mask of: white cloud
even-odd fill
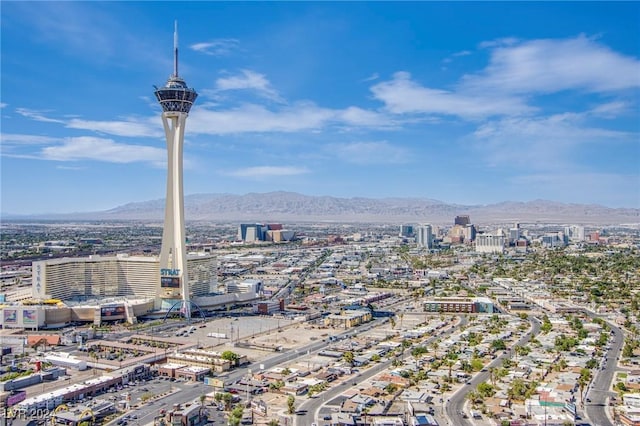
[[[192,50],[209,55],[215,56],[219,56],[227,54],[236,49],[239,45],[239,41],[235,39],[217,39],[212,41],[196,43],[189,46]]]
[[[490,49],[490,62],[483,71],[463,76],[458,85],[452,89],[426,87],[413,80],[408,72],[397,72],[391,80],[378,83],[371,87],[374,98],[383,102],[387,110],[396,114],[427,114],[460,116],[465,119],[481,119],[498,116],[515,116],[533,114],[538,110],[527,103],[532,95],[554,93],[570,90],[577,90],[589,93],[614,93],[622,90],[640,88],[640,60],[634,57],[622,55],[599,43],[594,39],[581,35],[575,38],[556,40],[548,39],[525,41],[509,38],[482,43],[480,47]],[[593,113],[614,115],[622,110],[623,105],[615,101]],[[453,57],[469,55],[470,51],[461,51],[444,60],[449,63]]]
[[[522,102],[522,100],[511,97],[501,97],[494,94],[480,95],[469,95],[438,89],[424,87],[411,80],[410,74],[406,72],[396,72],[392,80],[379,83],[370,88],[375,98],[385,103],[385,107],[392,113],[401,114],[408,113],[441,114],[459,116],[467,118],[479,118],[497,115],[507,115],[527,113],[533,110]]]
[[[0,134],[0,154],[4,157],[34,159],[39,158],[32,153],[32,151],[34,146],[55,144],[60,142],[60,139],[52,137],[36,135],[20,134],[4,134]]]
[[[199,109],[195,109],[190,114],[188,126],[191,132],[202,134],[229,134],[251,132],[294,132],[320,129],[335,117],[336,113],[332,110],[318,107],[311,103],[300,103],[273,112],[261,105],[249,104],[233,109],[224,111],[215,111]]]
[[[60,123],[64,122],[61,120],[49,118],[44,116],[43,112],[26,108],[16,108],[15,112],[27,118],[34,119],[32,120],[41,122]]]
[[[382,114],[378,112],[364,109],[352,106],[337,112],[338,119],[349,125],[379,128],[391,127],[397,125],[398,121],[393,119],[387,114]]]
[[[262,105],[252,104],[245,104],[239,107],[227,110],[196,108],[190,114],[188,124],[189,132],[200,134],[233,134],[259,132],[287,132],[318,131],[330,125],[349,127],[384,128],[392,128],[399,125],[400,121],[386,113],[382,113],[368,110],[357,107],[349,107],[342,110],[323,108],[309,102],[301,102],[271,110]]]
[[[1,145],[4,146],[15,144],[16,145],[45,145],[61,141],[59,138],[38,135],[18,134],[10,134],[2,133],[0,136]]]
[[[629,111],[630,107],[628,103],[621,101],[611,101],[613,102],[604,103],[593,108],[588,112],[593,115],[606,118],[614,118]]]
[[[92,160],[105,162],[120,163],[147,162],[158,166],[162,166],[166,165],[166,149],[139,145],[130,145],[118,143],[110,139],[90,137],[67,138],[61,145],[48,147],[44,148],[41,152],[42,158],[47,160],[64,161]]]
[[[377,80],[379,78],[379,74],[377,73],[378,72],[374,73],[368,77],[360,81],[364,82],[367,82]]]
[[[508,46],[518,43],[519,39],[511,37],[504,37],[506,38],[501,38],[493,40],[481,42],[479,45],[479,48],[483,49],[499,47],[500,46]]]
[[[160,125],[154,126],[144,120],[132,121],[134,120],[122,121],[95,121],[79,119],[73,119],[67,122],[66,127],[68,128],[88,130],[119,136],[132,137],[156,137],[164,135],[159,129]]]
[[[468,75],[463,78],[460,90],[467,92],[522,94],[535,93],[553,93],[565,90],[576,89],[591,92],[608,92],[640,87],[640,62],[637,58],[626,56],[613,51],[607,46],[597,43],[595,39],[582,35],[572,38],[559,40],[553,39],[543,39],[527,41],[517,41],[486,43],[482,47],[492,47],[490,63],[481,73]]]
[[[81,170],[86,170],[87,168],[88,167],[80,166],[65,166],[59,165],[61,166],[57,166],[56,169],[63,170],[70,170],[74,171]]]
[[[300,167],[288,166],[259,166],[255,167],[251,167],[236,170],[225,173],[226,175],[230,176],[246,178],[259,179],[284,176],[292,176],[309,173],[308,169]]]
[[[7,106],[9,105],[6,103],[1,103],[0,101],[0,109],[5,108]]]
[[[392,145],[386,141],[373,141],[371,142],[357,142],[346,144],[331,144],[326,148],[328,154],[336,157],[342,161],[360,165],[383,164],[396,164],[408,162],[409,154],[405,148]]]
[[[276,90],[271,85],[267,78],[262,74],[257,73],[250,70],[241,70],[241,74],[217,79],[216,82],[216,87],[217,91],[237,90],[253,90],[263,97],[279,102],[283,102]]]
[[[612,140],[619,140],[630,139],[631,135],[624,132],[591,127],[587,127],[583,122],[586,114],[565,113],[546,117],[512,117],[486,123],[478,127],[474,134],[477,150],[490,166],[508,165],[550,170],[559,167],[565,167],[572,162],[571,154],[576,147],[588,143],[598,143],[603,145]]]
[[[468,50],[464,50],[462,51],[453,53],[442,61],[443,63],[447,64],[452,62],[454,58],[466,56],[468,56],[472,54],[472,52]],[[442,69],[446,69],[446,67]]]

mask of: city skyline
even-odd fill
[[[201,96],[187,123],[184,153],[184,194],[286,191],[340,197],[417,197],[467,204],[541,199],[618,207],[640,207],[640,106],[640,3],[244,3],[210,2],[178,3],[4,2],[2,10],[2,213],[28,214],[100,211],[128,203],[163,198],[166,175],[166,146],[152,85],[162,86],[172,65],[173,21],[180,25],[180,73]]]

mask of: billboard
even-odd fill
[[[105,317],[114,316],[124,316],[125,314],[125,307],[123,306],[104,306],[102,307],[101,308],[101,316]]]
[[[165,276],[161,276],[161,287],[166,288],[180,288],[180,277]]]
[[[36,324],[37,322],[37,314],[36,310],[30,309],[27,309],[23,310],[23,324]]]
[[[5,323],[16,323],[17,321],[17,311],[14,309],[5,309],[3,314],[4,322]]]
[[[204,381],[205,385],[211,386],[217,388],[224,388],[224,381],[220,379],[212,377],[204,377]]]

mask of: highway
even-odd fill
[[[466,398],[467,393],[476,388],[477,385],[488,380],[489,376],[488,371],[477,373],[470,381],[470,384],[464,385],[453,394],[445,404],[445,412],[450,424],[458,426],[473,426],[474,423],[462,417],[463,408]],[[531,338],[539,333],[540,329],[540,323],[535,317],[528,317],[532,326],[530,330],[517,341],[512,347],[516,345],[525,345]],[[510,349],[494,359],[487,367],[500,367],[504,358],[511,358],[514,350]]]

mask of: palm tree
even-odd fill
[[[90,352],[89,355],[94,360],[93,375],[97,374],[96,373],[97,363],[98,358],[98,354],[94,351],[92,352]]]
[[[231,406],[231,404],[233,400],[233,395],[230,393],[224,393],[222,397],[225,405],[225,410],[229,410]]]
[[[434,357],[437,358],[438,358],[438,356],[437,351],[439,346],[440,340],[441,339],[437,339],[431,343],[431,346],[434,351]]]
[[[214,400],[219,404],[223,399],[223,394],[219,392],[217,392],[214,397]]]
[[[591,370],[587,369],[588,368],[583,368],[580,372],[580,376],[578,380],[578,383],[580,391],[580,399],[582,405],[584,402],[584,390],[586,386],[587,386],[591,379]]]
[[[489,379],[492,385],[495,386],[496,372],[496,368],[494,367],[489,367],[488,370],[489,375]]]
[[[448,377],[451,382],[452,371],[452,367],[455,363],[455,361],[451,359],[447,359],[446,362],[446,363],[448,367]]]
[[[483,399],[479,392],[475,391],[471,391],[466,395],[466,399],[468,399],[471,403],[474,407],[475,406],[478,400],[483,400]]]
[[[199,416],[201,420],[203,417],[204,407],[204,403],[206,399],[206,395],[202,394],[199,398],[200,403]]]

